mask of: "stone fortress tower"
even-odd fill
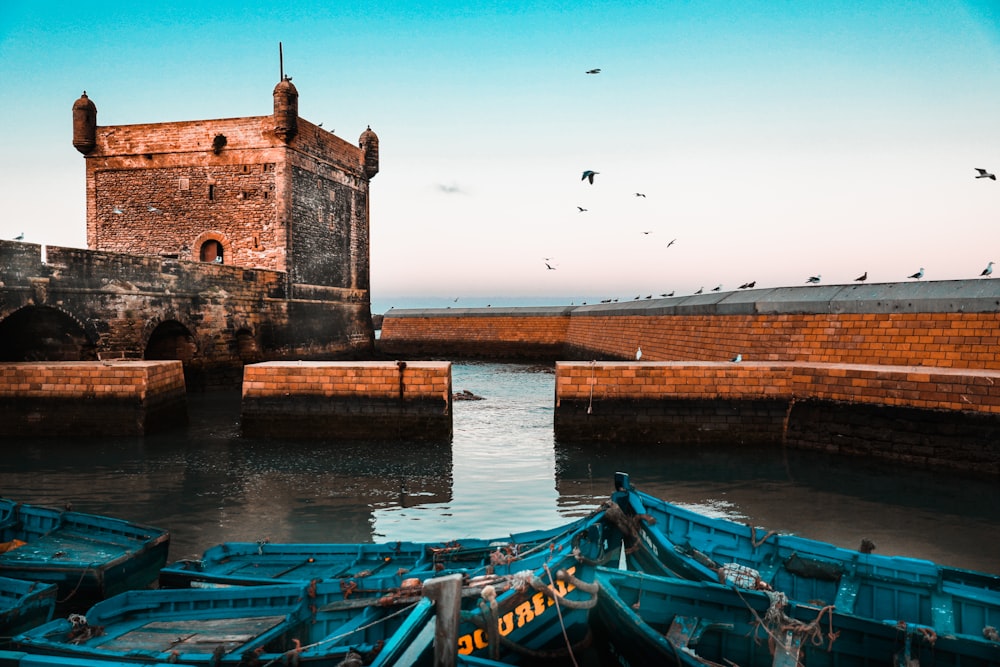
[[[369,182],[379,171],[378,136],[369,128],[362,133],[356,146],[298,116],[298,90],[284,73],[273,91],[273,114],[268,116],[113,126],[97,126],[97,108],[85,93],[73,104],[73,145],[86,158],[87,244],[93,250],[226,264],[249,269],[265,269],[287,273],[287,297],[369,303]]]

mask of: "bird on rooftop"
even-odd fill
[[[738,363],[742,361],[742,357],[741,353],[737,353],[731,360],[731,362]]]
[[[586,212],[588,209],[585,208],[580,206],[577,206],[579,212]]]
[[[817,275],[809,277],[806,282],[809,283],[813,284],[818,283],[821,281],[821,276],[822,275],[818,274]]]
[[[676,291],[672,291],[669,293],[663,293],[659,295],[662,297],[670,297],[674,296],[675,292]]]
[[[666,247],[668,247],[668,248],[673,245],[676,242],[677,238],[673,239],[669,242],[668,243]]]
[[[581,180],[589,180],[589,183],[592,184],[594,183],[594,176],[600,173],[595,171],[589,170],[585,170],[582,175]]]
[[[702,285],[694,294],[698,295],[703,293],[703,287]]]
[[[855,281],[862,282],[866,281],[868,276],[867,277],[867,272],[866,270],[863,274],[854,279]]]
[[[12,240],[18,241],[22,241],[25,237],[24,233],[22,231],[20,234],[13,238],[15,239]]]
[[[722,286],[722,284],[720,284],[713,288],[712,291],[717,292],[721,290]]]
[[[995,181],[997,176],[981,168],[975,168],[978,174],[975,178],[979,179],[980,178],[988,178]]]
[[[987,266],[983,270],[979,276],[989,276],[992,274],[994,262],[990,261]]]
[[[751,288],[755,285],[755,281],[751,281],[740,285],[738,289],[746,289]]]
[[[924,273],[924,267],[922,267],[915,273],[907,277],[919,280],[923,277]]]
[[[601,68],[595,68],[586,71],[586,74],[597,74],[601,73]]]

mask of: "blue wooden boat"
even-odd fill
[[[879,621],[837,612],[833,607],[790,601],[780,593],[741,589],[735,586],[601,568],[596,575],[600,590],[598,603],[592,618],[596,647],[607,664],[631,666],[673,664],[691,667],[734,665],[741,667],[865,667],[933,665],[937,667],[982,667],[1000,665],[1000,645],[937,634],[930,627],[892,620]]]
[[[318,580],[340,580],[351,586],[376,590],[398,586],[407,578],[426,578],[452,571],[462,571],[470,577],[494,574],[509,574],[536,567],[530,560],[540,555],[544,558],[550,545],[570,535],[578,535],[590,519],[580,519],[551,529],[522,532],[492,539],[466,538],[443,542],[315,543],[227,542],[208,548],[199,559],[184,559],[173,562],[160,570],[160,587],[173,588],[236,585],[259,585],[283,582],[308,582]]]
[[[779,591],[795,604],[832,605],[839,613],[880,621],[887,619],[932,628],[938,637],[961,636],[994,645],[998,640],[997,630],[1000,626],[1000,576],[940,565],[930,561],[900,556],[878,555],[865,548],[856,551],[793,535],[780,534],[723,519],[711,518],[634,489],[626,473],[617,473],[610,514],[626,534],[625,554],[629,568],[657,575],[712,582],[727,582],[746,588]]]
[[[413,576],[404,586],[377,591],[368,587],[371,577],[361,577],[367,586],[345,586],[341,579],[280,584],[129,591],[94,605],[84,616],[57,620],[14,637],[14,648],[25,653],[91,660],[236,665],[251,655],[262,663],[283,660],[335,665],[353,649],[366,655],[366,664],[378,656],[387,664],[423,664],[427,651],[429,602],[421,596],[425,581]],[[570,525],[574,528],[554,535],[531,555],[518,561],[522,571],[474,576],[460,569],[451,574],[464,582],[454,649],[461,659],[511,660],[550,659],[579,648],[589,639],[588,612],[596,602],[596,589],[591,583],[597,565],[619,559],[622,538],[616,527],[605,522],[603,509]],[[424,647],[414,654],[413,644]]]
[[[0,498],[0,576],[58,585],[59,604],[67,609],[85,609],[94,602],[130,589],[148,587],[157,581],[159,571],[166,563],[170,537],[167,531],[116,518],[37,506]]]
[[[57,596],[57,589],[56,585],[0,577],[0,644],[14,635],[51,620],[55,611]]]

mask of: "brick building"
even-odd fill
[[[91,250],[166,257],[286,272],[289,295],[369,300],[369,181],[379,170],[378,137],[368,128],[356,146],[298,117],[298,91],[286,75],[273,90],[274,114],[267,116],[98,127],[96,106],[84,93],[73,106],[73,145],[86,157],[87,243]]]

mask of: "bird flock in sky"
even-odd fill
[[[974,168],[976,172],[975,178],[996,181],[995,174],[983,168]],[[592,186],[595,182],[595,177],[601,173],[590,169],[582,171],[581,181],[586,181]],[[989,261],[987,265],[980,273],[979,277],[990,277],[993,271],[994,261]],[[817,273],[808,277],[805,282],[806,284],[817,285],[822,281],[822,275]],[[925,274],[925,267],[920,267],[918,271],[906,277],[910,279],[921,280]],[[756,286],[756,281],[752,280],[743,283],[738,288],[739,290],[752,289]],[[546,270],[557,270],[553,263],[553,258],[544,258]],[[868,278],[868,272],[866,271],[853,280],[857,282],[865,282]],[[587,75],[594,75],[602,73],[600,68],[586,70]],[[608,303],[619,302],[618,298],[601,299],[601,303]],[[664,298],[675,296],[675,291],[658,294]],[[646,193],[636,192],[634,197],[641,198],[646,198]],[[586,213],[588,209],[578,205],[577,208],[579,213]],[[704,293],[704,285],[692,294],[699,295]],[[723,290],[720,283],[710,291],[717,292]],[[678,239],[674,238],[665,246],[668,248],[674,245]],[[652,234],[652,230],[643,230],[641,234],[646,235]],[[644,297],[638,294],[632,300],[638,300]],[[644,298],[652,299],[654,295],[648,294]]]

